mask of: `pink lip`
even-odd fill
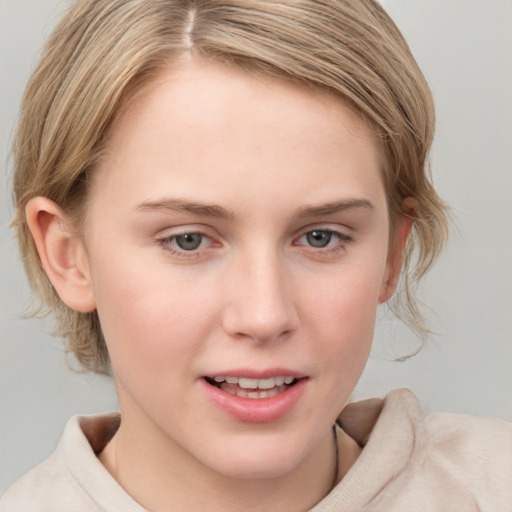
[[[205,392],[212,402],[229,415],[239,421],[250,423],[268,423],[276,421],[283,417],[293,409],[306,390],[308,379],[291,371],[273,369],[266,371],[259,371],[243,370],[239,371],[231,370],[225,373],[219,373],[215,375],[231,376],[251,378],[268,378],[276,376],[293,376],[299,380],[285,391],[273,397],[258,399],[242,398],[225,392],[207,382],[205,378],[199,380]]]

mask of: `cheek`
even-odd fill
[[[364,331],[365,326],[375,318],[381,286],[383,273],[381,266],[368,266],[362,265],[352,265],[338,270],[331,275],[324,276],[321,281],[317,280],[314,294],[310,294],[309,308],[316,311],[316,315],[324,316],[326,325],[334,325],[347,327],[343,331],[360,328]]]
[[[381,279],[381,270],[366,266],[350,268],[350,272],[341,271],[338,275],[326,280],[323,286],[317,288],[316,293],[310,295],[307,308],[311,319],[310,323],[316,326],[315,338],[324,341],[318,344],[317,349],[322,345],[324,356],[328,361],[329,366],[334,367],[333,373],[343,379],[349,374],[358,374],[365,365],[371,346],[373,338]]]
[[[198,340],[207,339],[207,334],[212,328],[213,319],[217,316],[218,302],[211,297],[211,287],[201,279],[193,279],[188,276],[186,271],[176,270],[167,265],[148,265],[133,258],[130,262],[125,259],[121,265],[113,265],[108,261],[97,261],[91,270],[98,313],[114,368],[120,371],[124,368],[135,373],[166,371],[170,362],[175,361],[188,362],[202,349]],[[189,366],[181,364],[180,370]]]

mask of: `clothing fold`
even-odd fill
[[[371,399],[346,405],[336,423],[364,449],[342,481],[310,512],[512,512],[512,424],[502,420],[455,414],[437,414],[426,416],[412,391],[401,389],[390,392],[384,399]],[[97,456],[119,428],[120,416],[116,413],[107,415],[77,416],[69,420],[57,449],[48,459],[16,481],[0,500],[0,512],[9,512],[144,512],[144,508],[135,502],[104,467]]]

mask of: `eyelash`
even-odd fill
[[[316,253],[314,254],[329,255],[334,254],[340,251],[345,250],[347,245],[353,241],[352,237],[340,231],[327,228],[323,228],[319,228],[311,229],[305,232],[298,238],[294,240],[294,245],[305,245]],[[316,232],[329,236],[328,244],[324,247],[315,247],[308,243],[300,244],[300,240]],[[337,241],[334,245],[330,245],[333,240]]]
[[[206,240],[213,240],[207,235],[199,231],[189,231],[164,237],[157,240],[157,243],[162,246],[163,249],[174,255],[184,258],[197,258],[202,256],[202,246]],[[190,236],[197,235],[201,237],[201,241],[199,247],[196,249],[190,250],[186,250],[178,247],[176,244],[177,239],[183,237]]]
[[[306,246],[316,254],[329,255],[345,249],[347,245],[353,241],[352,237],[342,232],[327,228],[315,228],[304,232],[292,242],[293,246]],[[205,241],[209,240],[213,242],[212,238],[206,234],[199,231],[190,231],[164,237],[157,240],[157,243],[165,250],[182,258],[199,258],[203,256],[204,250],[208,250],[210,247],[201,247]],[[307,243],[300,243],[300,240],[316,232],[329,236],[328,245],[324,247],[315,247]],[[186,250],[177,246],[177,239],[181,237],[192,236],[195,235],[200,236],[201,240],[197,249]],[[334,246],[330,245],[333,239],[337,240]]]

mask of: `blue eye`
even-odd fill
[[[197,257],[203,253],[205,249],[208,249],[213,243],[210,237],[200,232],[191,232],[182,234],[167,236],[156,241],[167,251],[177,256],[186,257]]]
[[[330,244],[334,234],[332,231],[322,230],[316,230],[308,232],[305,236],[308,244],[313,247],[318,248],[324,248]]]
[[[305,255],[315,258],[330,259],[339,257],[345,253],[349,244],[353,242],[353,237],[343,232],[333,229],[319,227],[305,232],[293,241],[293,245],[301,248]]]
[[[180,249],[186,251],[192,251],[196,250],[201,246],[204,239],[204,235],[200,233],[188,233],[182,235],[176,236],[171,238]]]
[[[342,246],[344,242],[348,242],[352,240],[351,237],[340,232],[328,229],[314,229],[304,234],[299,240],[305,245],[318,249],[330,249],[341,245]]]

